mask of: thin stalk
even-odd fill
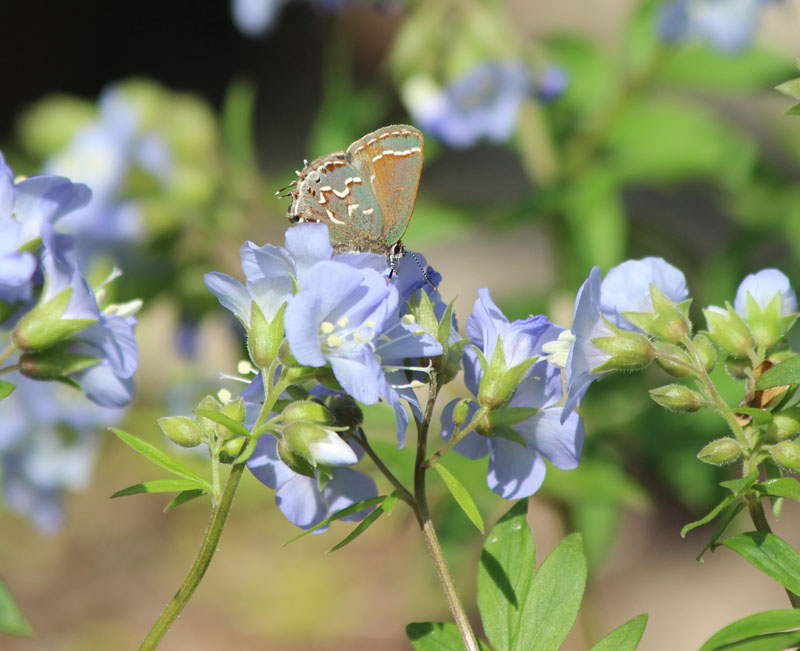
[[[0,355],[0,367],[17,349],[17,345],[12,342]]]
[[[383,462],[377,454],[371,447],[363,430],[359,426],[358,431],[358,435],[354,437],[379,470],[386,478],[398,491],[401,499],[410,505],[412,509],[416,509],[416,501],[413,495],[391,471]]]
[[[0,375],[8,373],[14,371],[18,370],[22,367],[21,366],[20,364],[15,364],[7,366],[1,369],[0,370]]]
[[[445,558],[429,512],[425,487],[425,474],[427,469],[425,465],[428,429],[433,416],[433,408],[439,392],[438,377],[434,374],[431,380],[427,405],[423,420],[417,422],[418,435],[414,479],[414,494],[416,502],[415,513],[424,539],[446,597],[450,611],[456,624],[467,651],[479,651],[478,643],[467,616]]]
[[[432,467],[437,461],[468,434],[480,423],[489,411],[488,407],[481,407],[475,414],[469,424],[462,429],[455,432],[449,441],[448,441],[424,462],[423,467],[428,468]]]
[[[140,651],[149,651],[155,649],[189,600],[205,574],[216,550],[246,463],[242,462],[233,466],[230,472],[219,504],[213,507],[207,531],[200,550],[190,571],[183,583],[154,625],[140,647]]]
[[[243,461],[232,465],[221,498],[212,502],[211,516],[204,540],[192,567],[186,578],[173,598],[162,613],[140,646],[140,651],[150,651],[155,649],[188,602],[205,574],[215,553],[247,461]],[[280,394],[290,383],[283,373],[275,385],[271,387],[271,379],[275,375],[276,361],[267,369],[262,369],[262,375],[266,392],[265,400],[254,428],[265,421]]]

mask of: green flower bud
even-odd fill
[[[710,339],[705,334],[698,334],[693,338],[693,342],[705,370],[708,374],[712,371],[716,364],[716,351]]]
[[[77,319],[61,318],[69,305],[73,289],[68,287],[45,303],[39,303],[20,320],[12,334],[13,342],[23,350],[42,350],[71,337],[96,322],[98,318],[85,318]]]
[[[650,340],[644,334],[617,329],[612,326],[615,336],[602,337],[591,339],[592,344],[609,354],[609,358],[604,362],[592,370],[592,372],[621,371],[631,372],[643,369],[654,359],[656,352]]]
[[[229,417],[233,420],[239,423],[243,423],[245,416],[245,410],[243,398],[237,398],[237,399],[226,403],[220,408],[218,407],[219,412]],[[215,429],[217,437],[223,440],[228,440],[235,436],[235,433],[226,426],[221,423],[215,422]]]
[[[96,364],[100,361],[97,357],[70,352],[66,345],[58,345],[44,351],[33,353],[26,353],[21,356],[19,361],[21,373],[27,377],[37,380],[65,380],[69,375],[86,369]]]
[[[248,332],[248,351],[253,362],[260,368],[267,368],[279,353],[279,349],[284,339],[284,314],[287,303],[283,304],[272,320],[268,321],[256,301],[251,301],[251,317]]]
[[[650,397],[658,404],[670,410],[685,412],[693,412],[698,410],[705,405],[705,401],[701,395],[685,386],[680,384],[669,384],[649,391]]]
[[[295,452],[287,442],[283,438],[278,441],[277,450],[279,457],[290,469],[297,473],[308,477],[315,478],[315,469],[305,458]]]
[[[783,441],[773,446],[772,451],[773,460],[787,470],[794,472],[800,472],[800,443],[793,441]]]
[[[197,421],[203,433],[207,438],[209,440],[213,440],[216,436],[216,422],[206,417],[198,416]],[[197,409],[209,411],[220,411],[220,405],[216,398],[210,395],[206,395],[198,404]]]
[[[222,446],[219,453],[219,461],[222,463],[229,464],[234,462],[241,452],[245,445],[247,440],[245,437],[236,436],[238,437],[227,439]]]
[[[794,439],[800,434],[800,407],[795,406],[774,414],[768,430],[769,440],[777,442]]]
[[[326,406],[314,401],[308,400],[292,402],[283,410],[282,415],[284,422],[288,424],[297,421],[303,421],[323,425],[333,425],[336,421],[334,415]]]
[[[649,335],[673,343],[678,343],[687,335],[691,333],[691,324],[687,318],[688,302],[676,305],[651,283],[650,292],[653,308],[653,312],[623,312],[622,315],[632,323]]]
[[[716,308],[705,309],[704,314],[706,319],[711,340],[732,357],[745,357],[754,347],[754,341],[748,326],[728,303],[726,311]]]
[[[172,441],[184,447],[194,447],[200,444],[203,438],[202,430],[196,421],[190,418],[181,416],[174,417],[163,417],[158,419],[158,424],[163,433]]]
[[[455,405],[453,413],[453,420],[456,425],[459,426],[463,425],[468,417],[469,406],[471,401],[467,399],[462,399]]]
[[[516,389],[538,358],[534,357],[524,361],[508,369],[506,362],[502,339],[498,336],[497,343],[491,360],[488,362],[478,390],[478,400],[481,405],[494,409],[499,408],[511,399]]]
[[[742,452],[740,444],[732,438],[726,437],[713,441],[707,445],[698,453],[697,458],[701,461],[708,464],[720,466],[731,463],[738,459]]]
[[[682,360],[687,365],[693,366],[693,360],[686,350],[680,346],[664,341],[656,341],[652,344],[657,353],[656,362],[663,370],[674,377],[680,378],[688,376],[692,370],[670,360],[662,358],[660,355],[665,355]]]

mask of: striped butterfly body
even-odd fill
[[[415,205],[423,158],[423,140],[421,132],[407,124],[382,127],[354,142],[347,150],[321,157],[306,165],[299,175],[290,194],[293,199],[287,215],[291,222],[320,222],[328,225],[332,244],[336,252],[350,251],[378,253],[387,256],[393,271],[397,261],[405,252],[401,239],[406,231]]]

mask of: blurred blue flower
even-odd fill
[[[776,294],[780,294],[782,302],[781,317],[797,312],[798,308],[797,298],[788,278],[780,271],[776,269],[764,269],[756,273],[747,275],[738,287],[734,304],[736,312],[743,317],[747,317],[747,295],[751,296],[762,310],[772,301]]]
[[[112,245],[119,242],[138,238],[142,233],[142,218],[140,206],[134,201],[123,198],[125,181],[133,168],[142,169],[160,183],[167,183],[173,168],[171,151],[160,133],[142,128],[140,116],[136,108],[120,88],[112,86],[103,91],[99,100],[99,113],[97,119],[79,131],[68,146],[45,163],[45,170],[50,173],[59,173],[85,182],[93,189],[94,199],[89,206],[76,212],[62,222],[63,227],[70,232],[80,235],[81,256],[90,255],[94,248]]]
[[[18,252],[18,245],[23,225],[8,215],[0,214],[0,301],[10,305],[18,301],[26,301],[32,298],[33,276],[38,265],[35,256],[28,251]]]
[[[588,277],[577,293],[571,330],[574,337],[566,363],[566,383],[568,393],[562,416],[565,420],[580,402],[593,381],[604,374],[591,372],[610,358],[610,354],[594,345],[591,339],[615,336],[608,323],[623,330],[641,331],[623,316],[623,312],[652,312],[653,308],[650,290],[651,283],[676,305],[688,298],[688,288],[682,272],[661,258],[649,257],[638,260],[628,260],[611,269],[603,281],[599,267],[593,267]]]
[[[230,5],[233,22],[237,29],[246,36],[254,38],[264,35],[274,27],[278,15],[288,0],[232,0]]]
[[[747,48],[754,38],[761,12],[766,4],[775,0],[674,0],[662,6],[658,24],[659,36],[667,43],[676,43],[695,38],[707,41],[712,48],[724,54],[732,54]]]
[[[443,90],[438,89],[432,81],[418,77],[410,79],[404,90],[404,101],[414,120],[420,127],[454,148],[468,148],[484,138],[498,144],[507,141],[515,129],[519,112],[525,98],[531,93],[532,85],[528,70],[523,64],[516,62],[485,62],[474,67]]]
[[[544,102],[551,102],[559,98],[566,90],[569,83],[569,78],[567,72],[562,66],[556,65],[548,65],[537,79],[536,92],[537,97]]]
[[[17,386],[13,393],[2,401],[3,417],[0,421],[0,458],[2,462],[2,481],[3,497],[9,508],[29,518],[38,529],[50,534],[60,528],[64,520],[62,494],[63,490],[81,490],[89,481],[98,446],[98,440],[94,430],[116,424],[121,418],[124,411],[117,409],[104,409],[84,400],[75,400],[74,390],[61,384],[34,382],[15,373],[3,377]]]
[[[277,450],[277,439],[270,435],[265,435],[258,439],[254,453],[246,463],[256,478],[270,488],[277,490],[276,501],[280,511],[294,524],[303,529],[311,528],[333,514],[358,502],[378,495],[377,488],[373,480],[366,475],[350,468],[340,467],[331,469],[331,477],[321,488],[319,478],[311,478],[294,472],[280,460]],[[373,509],[366,509],[341,518],[346,521],[357,521],[363,519]],[[314,532],[321,533],[328,527],[322,527]]]
[[[544,457],[559,468],[573,469],[579,464],[584,438],[583,422],[576,413],[569,414],[561,421],[563,392],[560,371],[543,359],[536,363],[514,393],[507,406],[522,408],[534,408],[538,410],[533,416],[512,427],[525,444],[486,431],[483,435],[473,431],[453,447],[456,452],[474,460],[490,454],[487,482],[492,490],[508,500],[530,496],[540,487],[545,475]],[[510,367],[541,354],[544,343],[556,340],[563,329],[553,325],[542,315],[510,322],[494,304],[487,289],[481,289],[472,314],[467,319],[467,331],[471,344],[480,350],[488,360],[492,358],[499,339],[502,343],[506,364]],[[476,396],[484,371],[474,349],[466,348],[464,354],[465,382],[469,390]],[[453,411],[459,400],[454,400],[445,407],[442,416],[442,435],[447,441],[454,434]],[[470,418],[477,408],[473,403],[469,411]]]

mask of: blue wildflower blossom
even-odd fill
[[[665,42],[674,43],[696,38],[707,41],[711,47],[723,54],[732,54],[747,48],[753,40],[762,9],[772,0],[675,0],[664,5],[661,10],[658,25],[659,34]]]
[[[398,390],[415,405],[416,401],[406,379],[398,383],[392,375],[404,368],[403,359],[435,356],[442,353],[441,346],[417,324],[409,314],[400,318],[398,290],[374,269],[357,269],[337,261],[316,263],[306,274],[301,291],[289,302],[285,316],[285,329],[291,352],[301,364],[318,367],[330,364],[336,379],[350,396],[365,404],[375,404],[381,397],[398,412],[398,441],[403,444],[405,428],[400,421],[402,408],[399,403]]]
[[[31,253],[26,251],[18,252],[18,244],[22,230],[22,225],[10,216],[0,214],[0,301],[10,305],[18,301],[26,301],[32,297],[33,281],[33,276],[37,266],[36,257]]]
[[[776,269],[764,269],[756,273],[747,275],[737,289],[734,307],[737,313],[743,317],[747,317],[747,295],[751,296],[762,310],[772,301],[776,294],[781,294],[781,317],[798,312],[798,306],[797,297],[787,277],[780,271]]]
[[[579,416],[573,412],[561,421],[563,393],[560,371],[543,359],[535,363],[508,403],[509,407],[532,408],[538,410],[533,416],[512,427],[525,444],[489,432],[471,432],[453,447],[456,452],[474,460],[490,454],[487,482],[492,490],[507,499],[517,499],[531,495],[540,487],[545,475],[544,457],[559,468],[574,469],[580,460],[584,436],[583,424]],[[544,343],[556,340],[563,329],[553,325],[543,315],[510,322],[494,304],[487,289],[481,289],[472,314],[467,319],[467,333],[473,346],[479,349],[487,359],[491,359],[499,340],[502,344],[506,364],[509,368],[541,354]],[[467,348],[464,352],[465,383],[472,394],[477,396],[484,370],[474,349]],[[453,434],[453,411],[458,399],[447,405],[442,415],[442,435],[447,441]],[[469,411],[470,418],[478,407],[473,403]]]
[[[651,284],[677,305],[688,297],[688,289],[684,275],[681,271],[660,258],[649,257],[639,260],[629,260],[611,269],[603,281],[599,267],[594,267],[577,293],[571,330],[573,337],[565,367],[568,393],[562,416],[565,420],[580,402],[593,381],[604,374],[592,372],[610,358],[610,354],[594,345],[591,339],[615,336],[608,323],[623,330],[640,332],[639,328],[633,325],[623,316],[623,312],[652,312],[653,308],[650,292]]]

